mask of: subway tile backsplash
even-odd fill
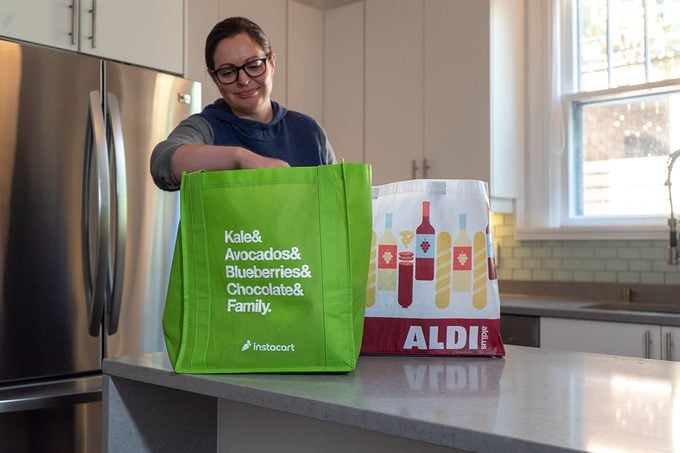
[[[665,263],[666,240],[558,241],[517,241],[514,237],[515,215],[511,214],[494,213],[492,217],[493,232],[497,250],[496,265],[499,279],[504,280],[618,283],[680,285],[680,266],[672,266]]]

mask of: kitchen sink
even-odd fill
[[[614,310],[631,311],[654,312],[669,313],[680,314],[680,304],[660,303],[647,303],[631,302],[627,303],[619,302],[605,302],[603,303],[593,303],[581,305],[580,308],[594,309],[599,310]]]

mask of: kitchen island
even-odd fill
[[[322,452],[417,452],[472,451],[488,452],[567,451],[680,451],[680,363],[575,352],[550,351],[518,346],[506,346],[507,357],[360,357],[356,371],[348,374],[291,374],[175,375],[164,352],[104,360],[104,449],[110,452],[126,451]]]

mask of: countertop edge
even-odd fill
[[[418,419],[306,397],[286,394],[268,389],[259,389],[251,386],[220,380],[217,375],[178,374],[163,368],[162,362],[157,362],[152,366],[130,363],[125,356],[111,359],[105,359],[103,363],[103,373],[113,378],[120,378],[259,407],[344,425],[393,436],[453,448],[472,451],[500,451],[511,452],[532,451],[540,447],[540,451],[553,452],[579,451],[527,439],[523,439],[459,426],[446,426]],[[534,350],[520,346],[507,345],[509,352],[515,348]],[[168,357],[163,353],[150,353],[158,358]],[[485,360],[504,360],[506,359],[486,357]]]

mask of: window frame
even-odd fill
[[[527,181],[525,197],[517,200],[517,218],[516,235],[518,240],[593,240],[666,239],[668,235],[668,216],[572,217],[571,192],[574,180],[573,155],[573,106],[575,102],[620,99],[636,95],[659,94],[680,89],[680,79],[670,80],[582,93],[566,94],[559,96],[560,92],[573,93],[577,78],[576,51],[578,27],[575,0],[527,0],[527,35],[526,50],[528,59],[527,70]]]

